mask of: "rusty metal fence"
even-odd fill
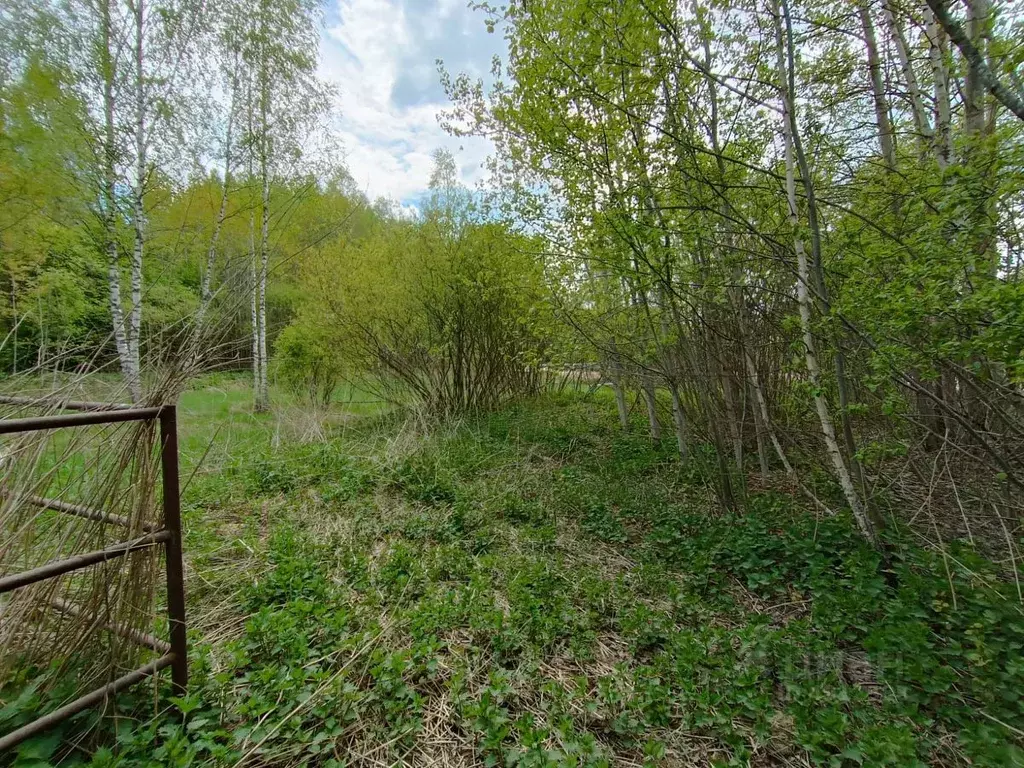
[[[159,420],[162,485],[162,526],[143,525],[144,535],[98,550],[51,562],[33,569],[0,577],[0,594],[157,546],[165,547],[167,606],[170,642],[115,626],[107,628],[161,654],[158,658],[5,735],[0,736],[0,753],[79,712],[104,701],[117,692],[137,683],[167,667],[171,668],[172,683],[178,695],[185,692],[188,679],[184,587],[181,535],[176,406],[136,407],[116,404],[64,401],[57,406],[77,413],[0,420],[0,435],[81,426],[152,420]],[[104,523],[128,527],[129,522],[124,517],[88,507],[36,496],[26,496],[21,501],[43,508]],[[27,406],[54,405],[48,402],[28,398],[0,396],[0,403]],[[76,612],[75,606],[65,603],[58,607],[67,612]]]

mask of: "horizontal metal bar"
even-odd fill
[[[86,694],[62,707],[0,738],[0,754],[31,737],[84,710],[107,699],[119,691],[145,679],[171,664],[175,658],[174,653],[167,653],[154,661],[115,680],[103,687]]]
[[[131,523],[129,519],[123,516],[112,513],[108,513],[90,507],[29,494],[19,495],[0,489],[0,497],[4,497],[45,509],[50,509],[98,522],[114,524],[126,528],[131,528]],[[157,525],[153,523],[142,523],[140,526],[141,530],[149,532],[157,530]]]
[[[170,651],[170,644],[153,636],[134,629],[110,622],[104,622],[99,625],[119,636],[133,641],[160,653],[166,653]],[[60,598],[54,598],[49,601],[53,607],[59,611],[78,617],[85,615],[91,615],[78,606]]]
[[[102,562],[126,555],[131,552],[153,546],[170,540],[172,536],[170,531],[160,530],[130,541],[120,543],[108,548],[71,557],[67,559],[53,562],[30,570],[0,578],[0,594],[34,583]]]
[[[120,410],[91,412],[0,420],[0,434],[54,429],[57,428],[153,419],[159,417],[163,407],[146,407]]]
[[[17,405],[31,407],[47,407],[78,411],[101,411],[124,410],[134,408],[132,404],[65,400],[53,395],[37,398],[18,396],[0,395],[0,404]]]

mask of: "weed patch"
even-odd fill
[[[681,470],[664,449],[639,436],[621,435],[607,402],[561,397],[525,404],[427,436],[397,454],[385,451],[394,423],[369,425],[323,444],[286,446],[271,453],[260,440],[232,462],[236,469],[193,487],[189,504],[193,678],[188,698],[154,716],[145,690],[119,697],[123,719],[100,721],[89,750],[68,750],[66,737],[97,724],[83,714],[54,743],[34,739],[15,758],[15,765],[172,766],[221,765],[350,766],[386,763],[542,766],[813,764],[822,766],[1021,765],[1024,620],[1015,589],[994,565],[961,544],[942,555],[894,538],[890,575],[847,518],[810,515],[784,494],[751,493],[741,513],[725,514],[710,506],[697,469]],[[49,703],[34,699],[28,675],[18,697],[5,690],[0,720],[6,728]],[[244,570],[233,570],[231,557],[248,557]]]

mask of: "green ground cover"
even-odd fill
[[[822,519],[779,491],[751,492],[742,515],[722,514],[704,483],[699,457],[687,468],[640,433],[622,434],[604,394],[552,396],[454,425],[428,426],[391,412],[356,389],[342,392],[318,439],[308,439],[323,418],[280,395],[274,413],[254,416],[244,380],[205,379],[181,400],[192,687],[176,711],[143,686],[119,697],[117,719],[108,718],[61,763],[99,766],[614,765],[1022,765],[1024,618],[1013,579],[965,546],[953,546],[945,557],[895,540],[888,570],[844,517]],[[91,711],[50,736],[24,745],[14,765],[49,766],[58,744],[95,722]],[[0,716],[10,726],[41,702],[7,695]]]

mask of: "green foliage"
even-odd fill
[[[275,369],[278,376],[286,386],[298,395],[304,396],[311,405],[327,406],[336,388],[342,367],[337,351],[331,347],[327,337],[315,328],[292,324],[282,331],[275,343]]]
[[[512,397],[536,391],[539,383],[538,367],[544,360],[554,327],[541,263],[533,255],[541,243],[513,232],[509,226],[484,219],[475,209],[467,191],[459,187],[450,170],[438,167],[438,184],[421,222],[381,221],[362,236],[321,249],[322,258],[309,264],[303,275],[303,287],[312,301],[306,303],[301,319],[303,327],[314,329],[312,338],[325,340],[355,372],[377,376],[392,398],[421,405],[434,414],[451,415],[479,409],[492,409]]]
[[[125,728],[105,720],[91,766],[232,765],[255,746],[276,760],[327,765],[381,744],[380,758],[391,762],[427,748],[440,711],[451,738],[490,765],[607,766],[627,759],[655,766],[698,744],[709,763],[745,765],[766,751],[817,765],[1019,764],[1022,754],[1015,731],[1024,720],[1018,693],[1024,685],[1024,622],[1015,590],[994,564],[960,543],[943,556],[894,537],[895,557],[885,566],[846,517],[818,518],[779,493],[753,493],[741,514],[708,513],[704,486],[644,441],[617,437],[610,402],[562,396],[519,406],[435,432],[400,456],[379,453],[395,438],[392,423],[374,422],[318,445],[285,445],[274,468],[254,440],[237,459],[251,469],[202,492],[218,501],[193,522],[185,548],[208,590],[190,592],[199,627],[207,605],[218,605],[218,623],[235,627],[209,641],[194,633],[190,696],[153,720],[142,688],[120,699]],[[4,723],[45,707],[24,679],[4,690]],[[228,526],[240,540],[237,565],[224,569],[224,540],[210,526]],[[569,430],[579,438],[569,454],[561,437]],[[67,736],[93,720],[71,723]]]

